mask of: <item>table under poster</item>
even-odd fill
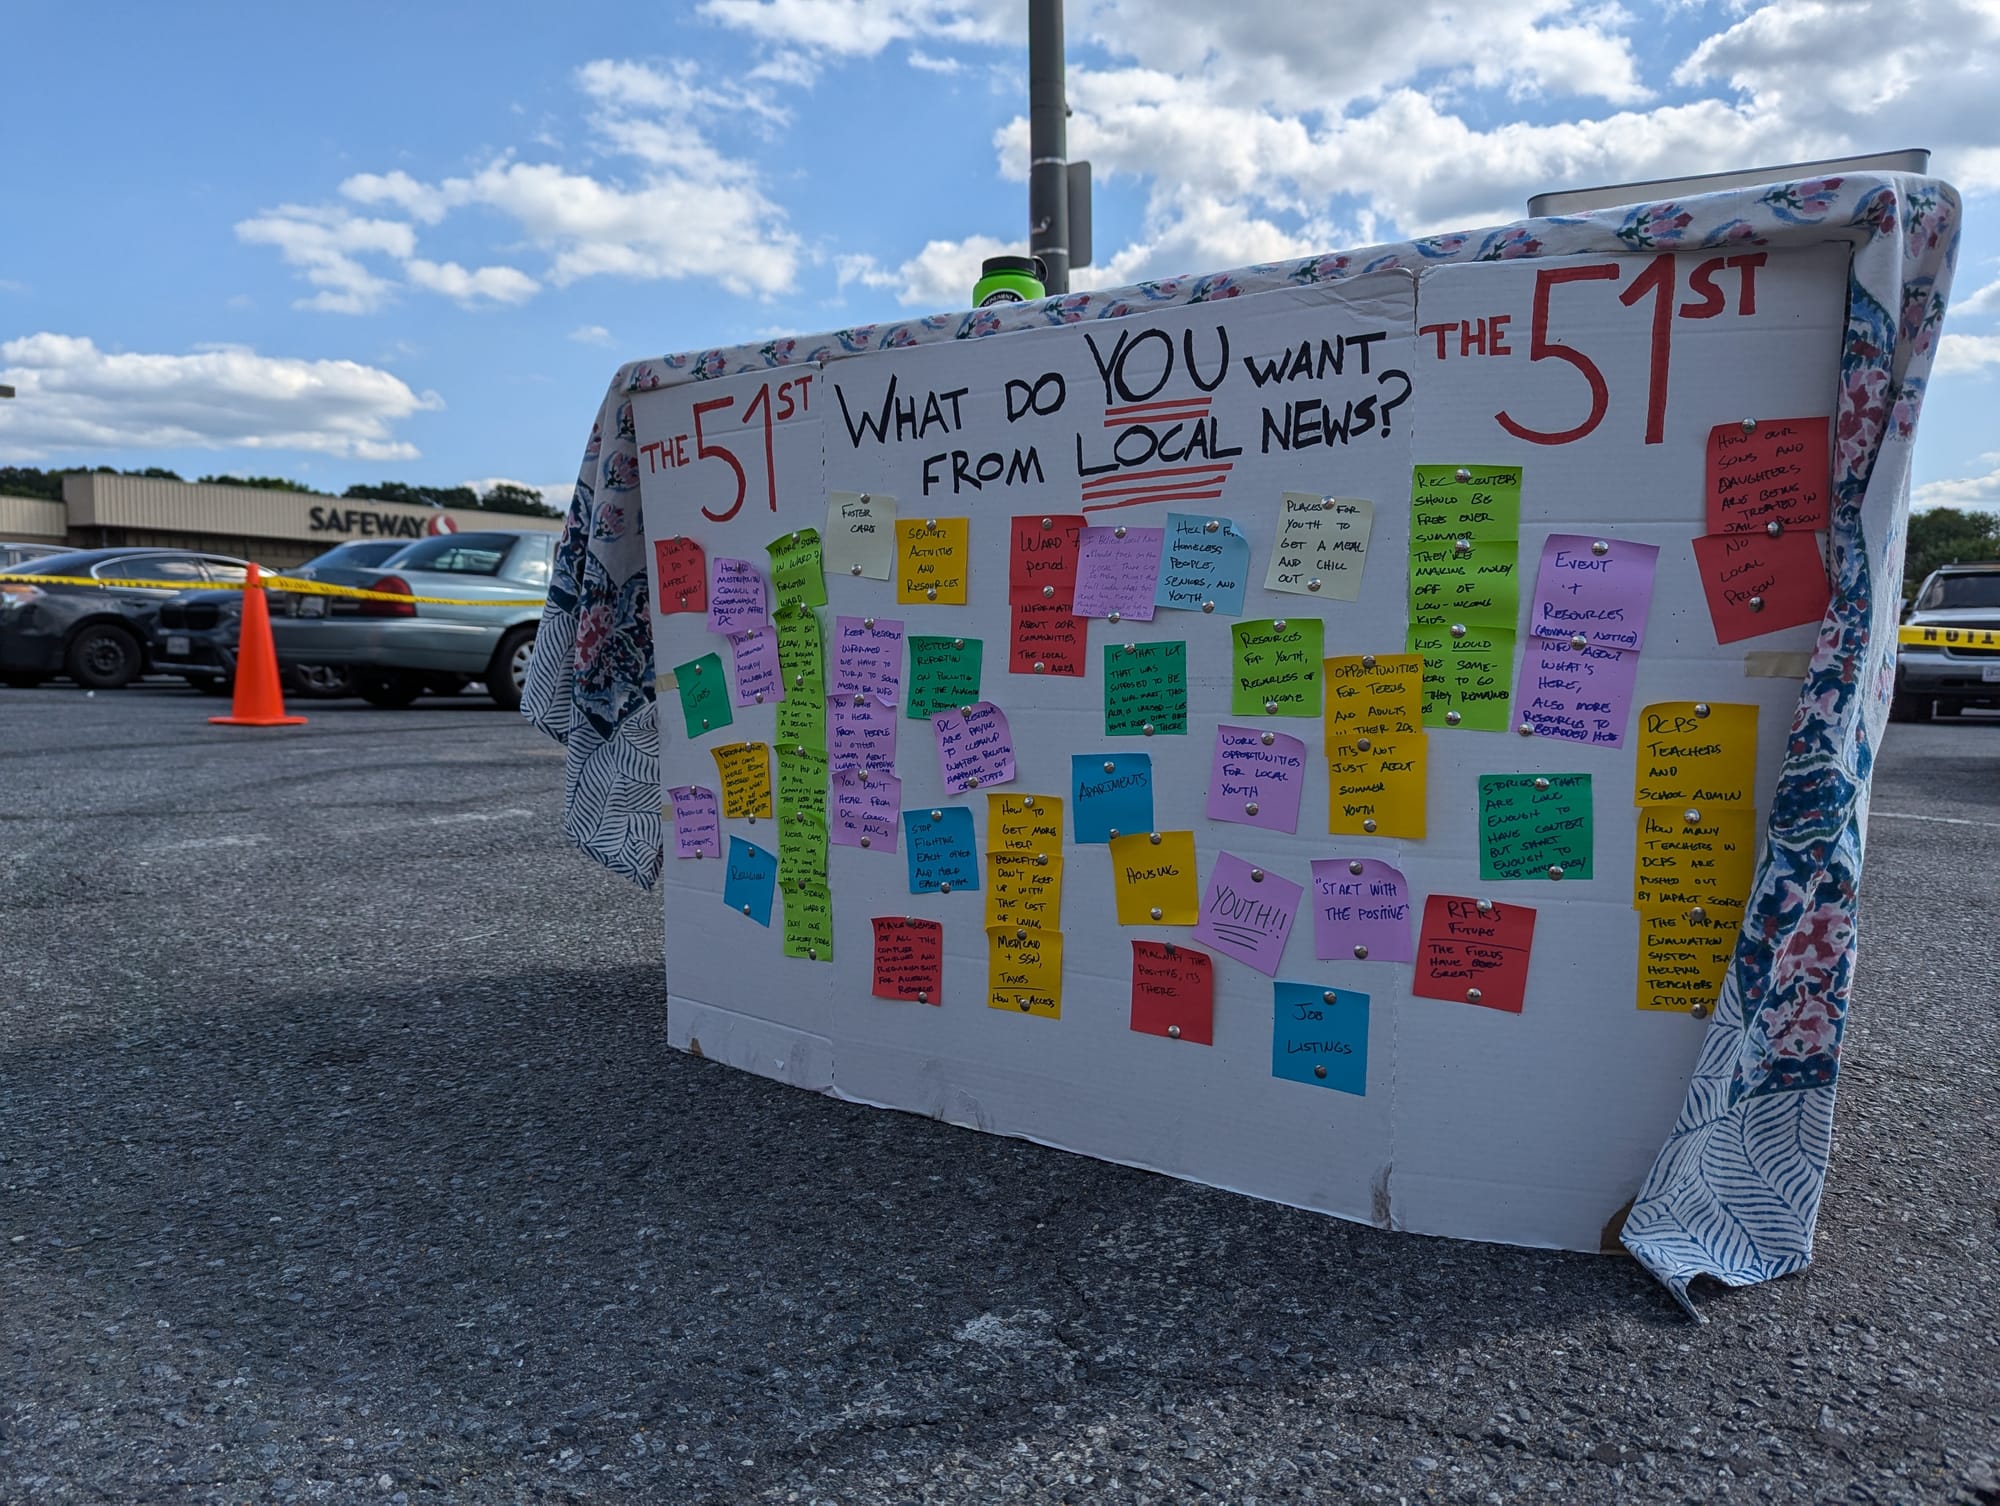
[[[1870,763],[1891,685],[1910,442],[1956,249],[1956,195],[1932,180],[1874,175],[1778,185],[1018,306],[627,365],[600,410],[565,534],[526,709],[569,747],[569,831],[604,862],[665,891],[668,1034],[675,1045],[769,1077],[1396,1229],[1585,1250],[1627,1246],[1683,1299],[1695,1274],[1754,1282],[1809,1261],[1849,992]]]

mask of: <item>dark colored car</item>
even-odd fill
[[[69,552],[66,545],[44,545],[9,542],[0,542],[0,573],[12,572],[18,566],[32,560],[59,553]]]
[[[122,688],[149,667],[147,647],[162,603],[190,586],[205,583],[242,585],[248,566],[241,560],[180,550],[151,548],[107,548],[64,552],[30,561],[10,573],[28,576],[87,577],[108,582],[103,586],[58,583],[0,582],[0,682],[27,687],[62,673],[89,689]],[[120,580],[144,581],[144,585],[108,584]]]
[[[1905,644],[1900,647],[1891,717],[1896,721],[1921,720],[1931,715],[1955,716],[1968,707],[2000,707],[2000,648],[1964,644]],[[1927,577],[1904,616],[1906,625],[2000,632],[2000,560],[1943,565]]]

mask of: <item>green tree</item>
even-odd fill
[[[1947,507],[1939,507],[1911,513],[1908,524],[1903,583],[1903,599],[1908,602],[1931,571],[1944,564],[2000,557],[2000,514],[1964,511]]]
[[[226,485],[316,495],[327,495],[318,490],[288,478],[273,476],[252,476],[244,477],[228,474],[212,474],[199,477],[200,484]]]
[[[32,467],[0,466],[0,494],[38,498],[56,501],[62,500],[62,473]]]
[[[424,506],[476,509],[479,505],[478,494],[470,486],[444,487],[414,486],[406,483],[386,481],[375,484],[358,484],[347,487],[342,496],[349,499],[370,500]]]
[[[536,489],[510,482],[500,482],[491,487],[481,498],[479,505],[485,510],[507,514],[551,518],[563,516],[559,510],[547,504],[540,492]]]

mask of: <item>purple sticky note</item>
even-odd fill
[[[1566,639],[1526,638],[1515,704],[1516,720],[1533,726],[1535,735],[1597,746],[1622,747],[1629,720],[1640,654],[1636,652],[1593,646],[1574,650]]]
[[[765,581],[753,563],[745,560],[719,557],[713,562],[707,621],[708,631],[720,633],[735,633],[754,626],[769,626],[768,594]]]
[[[1635,651],[1642,649],[1659,551],[1654,545],[1574,534],[1550,534],[1543,548],[1529,620],[1530,635],[1568,640],[1579,634],[1592,645]]]
[[[980,701],[970,706],[942,711],[931,718],[937,745],[940,769],[945,789],[950,794],[1009,782],[1015,778],[1015,758],[1010,726],[1004,713],[992,702]]]
[[[771,626],[749,628],[728,635],[734,657],[737,705],[776,703],[784,699],[776,633]]]
[[[1192,937],[1274,978],[1304,892],[1303,887],[1224,851],[1217,858],[1201,903],[1200,916]]]
[[[719,801],[716,791],[704,787],[690,785],[670,788],[668,792],[672,802],[677,859],[721,858]]]
[[[868,694],[895,700],[901,695],[904,622],[888,619],[841,616],[835,619],[833,679],[828,691],[833,694]]]
[[[1141,621],[1153,620],[1165,529],[1120,525],[1083,528],[1080,539],[1072,613],[1076,616]]]
[[[829,769],[835,772],[859,770],[893,771],[896,749],[897,703],[877,695],[829,696],[827,703]]]
[[[1312,878],[1315,957],[1325,960],[1359,960],[1410,962],[1415,961],[1411,903],[1407,881],[1398,868],[1377,859],[1343,858],[1312,861]]]
[[[831,776],[832,805],[829,830],[831,843],[891,853],[896,852],[900,822],[901,780],[891,772],[842,771]]]
[[[1260,729],[1222,724],[1217,729],[1205,812],[1210,820],[1244,824],[1290,833],[1296,832],[1300,800],[1307,763],[1306,743],[1295,737]]]

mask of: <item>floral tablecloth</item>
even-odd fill
[[[1838,400],[1830,558],[1836,587],[1799,700],[1737,949],[1677,1123],[1632,1206],[1622,1240],[1693,1314],[1687,1287],[1700,1274],[1744,1286],[1808,1265],[1826,1167],[1853,967],[1870,772],[1892,691],[1911,441],[1939,334],[1958,243],[1961,203],[1949,185],[1906,175],[1867,174],[1802,181],[1557,218],[1022,304],[632,362],[617,371],[591,430],[558,556],[522,711],[566,747],[565,831],[592,857],[650,888],[662,863],[658,736],[631,393],[664,385],[879,350],[1129,314],[1394,268],[1603,252],[1851,243],[1853,254]]]

